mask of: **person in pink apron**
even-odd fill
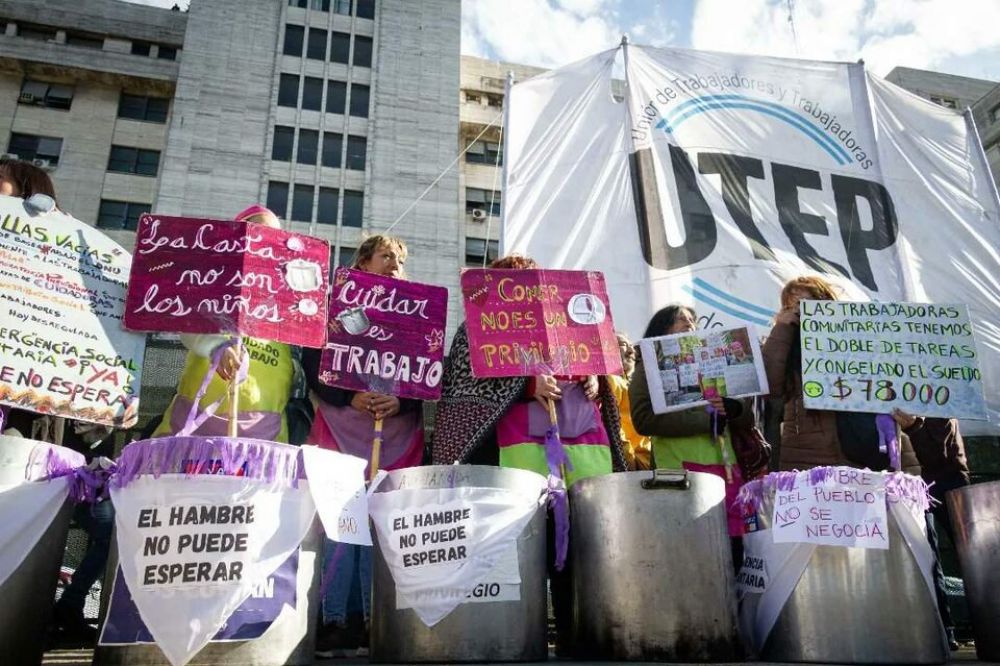
[[[373,391],[353,391],[329,386],[318,381],[322,350],[304,349],[303,365],[316,408],[316,414],[307,443],[370,460],[376,418],[383,420],[379,469],[392,470],[420,465],[424,454],[424,439],[422,401],[401,398]],[[354,651],[363,652],[367,649],[371,602],[371,547],[342,544],[327,541],[325,566],[332,569],[332,577],[323,599],[323,626],[317,638],[316,655],[320,657],[352,656]],[[353,269],[403,279],[407,248],[401,239],[377,234],[364,241],[358,249],[353,265]],[[361,613],[351,613],[349,607],[352,589],[360,585]]]

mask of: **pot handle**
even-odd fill
[[[688,471],[683,469],[653,469],[650,477],[641,481],[641,487],[648,490],[651,489],[666,488],[682,490],[688,490],[690,487],[690,482],[688,476]]]

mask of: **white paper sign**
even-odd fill
[[[18,568],[48,528],[65,503],[69,494],[69,484],[72,476],[46,481],[34,481],[11,486],[0,486],[0,586]]]
[[[433,626],[463,602],[500,562],[538,509],[544,496],[545,479],[539,475],[537,494],[502,489],[460,487],[456,488],[400,490],[372,493],[369,498],[370,514],[378,536],[380,550],[393,577],[398,597],[416,612],[426,626]],[[433,594],[444,589],[446,594]]]
[[[654,413],[661,414],[707,404],[705,397],[744,397],[768,393],[768,386],[757,335],[752,326],[732,329],[690,332],[640,340],[639,344]]]
[[[767,562],[763,556],[745,552],[742,565],[736,579],[740,598],[749,593],[759,594],[766,591],[769,581]]]
[[[121,326],[131,255],[100,231],[59,211],[30,216],[19,198],[0,196],[0,323],[0,403],[74,419],[122,427],[134,426],[138,415],[138,399],[146,336],[125,331]]]
[[[364,473],[368,461],[357,457],[312,446],[302,446],[303,459],[311,492],[328,539],[339,542],[359,545],[372,546],[368,517],[368,507]]]
[[[462,603],[485,603],[520,600],[520,577],[516,543],[514,543],[500,559],[496,566],[463,598],[464,589],[446,588],[437,588],[418,593],[413,597],[416,603],[435,598],[460,598]],[[413,608],[410,600],[396,594],[396,606],[398,610]]]
[[[299,545],[315,517],[315,507],[306,482],[301,480],[298,488],[277,488],[263,481],[233,476],[166,474],[157,478],[141,476],[122,488],[112,488],[120,563],[124,577],[142,620],[169,661],[175,666],[186,663],[216,634],[236,608],[284,562]]]
[[[884,476],[880,473],[848,468],[833,468],[833,474],[824,481],[811,486],[809,471],[797,473],[794,488],[776,491],[772,523],[774,543],[802,543],[882,549],[889,548]]]
[[[886,413],[897,407],[912,414],[950,418],[987,419],[987,413],[978,353],[967,306],[959,304],[890,303],[834,301],[800,301],[803,399],[807,408],[816,409]]]

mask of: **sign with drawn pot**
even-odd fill
[[[123,428],[131,427],[137,421],[145,336],[123,331],[122,322],[131,257],[121,246],[96,229],[56,209],[41,211],[28,206],[20,198],[0,196],[0,389],[0,404],[36,412]]]
[[[329,273],[329,246],[327,241],[254,223],[151,215],[140,217],[125,314],[125,326],[131,330],[185,333],[232,333],[319,349],[324,343],[327,317],[327,277]]]
[[[322,355],[319,379],[326,384],[357,391],[375,391],[399,397],[437,401],[441,393],[448,293],[446,288],[398,279],[346,268],[339,268],[335,271],[330,299],[327,341]]]
[[[565,375],[603,375],[622,374],[622,363],[613,324],[603,273],[588,271],[472,269],[462,273],[461,281],[473,374],[478,377],[531,376],[542,374]]]

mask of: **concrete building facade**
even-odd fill
[[[989,164],[993,174],[995,183],[1000,187],[1000,83],[971,105],[974,120]]]

